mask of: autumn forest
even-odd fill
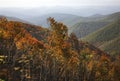
[[[49,22],[49,27],[47,28],[42,28],[44,27],[29,24],[16,21],[8,21],[6,17],[1,17],[0,20],[0,81],[120,81],[120,54],[112,55],[102,50],[91,44],[90,43],[78,38],[75,34],[74,32],[69,34],[68,31],[68,27],[61,22],[56,21],[54,18],[49,17],[47,20],[48,24]]]

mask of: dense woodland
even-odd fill
[[[6,21],[8,20],[4,17],[0,19],[0,81],[120,81],[120,56],[118,55],[114,57],[113,57],[90,44],[82,41],[77,38],[73,32],[69,36],[68,34],[68,28],[62,23],[56,21],[52,18],[48,18],[49,28],[44,28],[19,22],[11,21]]]
[[[85,18],[82,19],[82,18],[79,18],[79,21],[80,22],[78,22],[69,28],[69,33],[72,32],[74,32],[79,39],[80,37],[80,40],[86,41],[95,46],[103,51],[104,51],[110,54],[111,55],[113,55],[113,57],[120,54],[120,12],[117,12],[113,13],[105,15],[96,15],[95,17],[95,15]],[[81,19],[81,22],[80,20]]]
[[[103,27],[104,28],[101,28],[98,30],[88,35],[83,39],[86,40],[93,45],[97,46],[98,47],[102,50],[109,53],[110,54],[114,56],[118,54],[119,56],[120,52],[120,19],[116,20],[108,25]]]

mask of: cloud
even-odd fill
[[[90,6],[94,5],[101,6],[105,5],[106,6],[113,6],[120,5],[120,0],[0,0],[0,7],[33,7],[48,6],[86,6],[90,5]]]

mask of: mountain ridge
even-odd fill
[[[82,39],[85,40],[91,43],[92,44],[93,44],[98,47],[105,51],[106,49],[110,49],[105,52],[113,51],[115,52],[116,51],[120,49],[118,48],[117,47],[120,47],[116,44],[119,44],[118,39],[119,41],[120,32],[119,34],[120,30],[120,21],[119,23],[120,20],[116,20],[118,21],[113,21],[115,22],[111,23],[108,25],[104,27],[103,27],[100,29],[92,33],[84,38]],[[119,54],[120,52],[118,51],[117,54]],[[114,43],[116,46],[116,47],[115,49]],[[113,49],[115,50],[112,50]]]
[[[101,17],[96,17],[98,18],[94,17],[89,18],[91,17],[89,17],[82,21],[80,21],[74,25],[72,25],[74,26],[70,28],[70,32],[74,32],[77,36],[79,38],[81,38],[88,35],[89,34],[97,30],[98,29],[103,27],[115,21],[120,18],[120,12],[115,12],[117,13],[108,14],[110,15],[105,15]],[[87,30],[90,29],[92,30]],[[81,33],[81,37],[80,35]]]

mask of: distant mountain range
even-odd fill
[[[27,21],[16,17],[12,17],[1,15],[0,14],[0,18],[4,17],[9,21],[17,21],[27,23],[31,23]]]
[[[5,16],[1,15],[0,17],[6,17],[8,21],[14,21],[26,23],[38,25],[38,27],[40,26],[45,27],[49,27],[49,23],[47,22],[47,18],[52,17],[57,21],[61,22],[68,26],[69,32],[69,34],[73,32],[74,33],[75,33],[77,37],[81,39],[81,38],[86,41],[94,45],[104,51],[112,54],[116,54],[120,53],[119,49],[120,47],[119,48],[120,41],[119,43],[120,37],[120,33],[119,35],[120,29],[119,31],[120,25],[119,26],[120,19],[119,21],[120,17],[120,12],[115,12],[117,13],[114,13],[106,15],[97,14],[90,16],[86,17],[82,17],[70,14],[58,13],[47,14],[42,16],[31,17],[26,19],[27,20],[24,20],[14,17]],[[35,29],[28,31],[34,36],[40,40],[41,38],[38,33],[40,33],[40,34],[42,33],[37,30],[39,29]],[[42,34],[44,33],[45,32],[44,30]],[[29,30],[28,27],[27,29]],[[37,33],[33,33],[36,32],[37,32]]]
[[[5,16],[1,15],[2,18],[2,16],[7,18],[8,20],[13,21],[17,21],[29,23],[40,26],[47,27],[45,28],[49,27],[48,23],[47,22],[47,18],[52,17],[57,21],[62,22],[69,27],[70,27],[76,23],[79,22],[79,21],[82,17],[75,15],[70,14],[58,13],[50,13],[52,14],[41,15],[43,16],[39,15],[41,16],[35,16],[27,17],[24,19],[20,18],[22,19],[15,17],[6,16],[4,15]]]
[[[47,18],[52,17],[57,21],[62,22],[66,25],[69,26],[71,26],[75,24],[77,22],[73,20],[79,19],[79,16],[74,15],[70,14],[56,13],[51,13],[53,14],[48,14],[40,16],[34,17],[29,18],[28,21],[37,25],[39,25],[44,27],[48,27]]]

